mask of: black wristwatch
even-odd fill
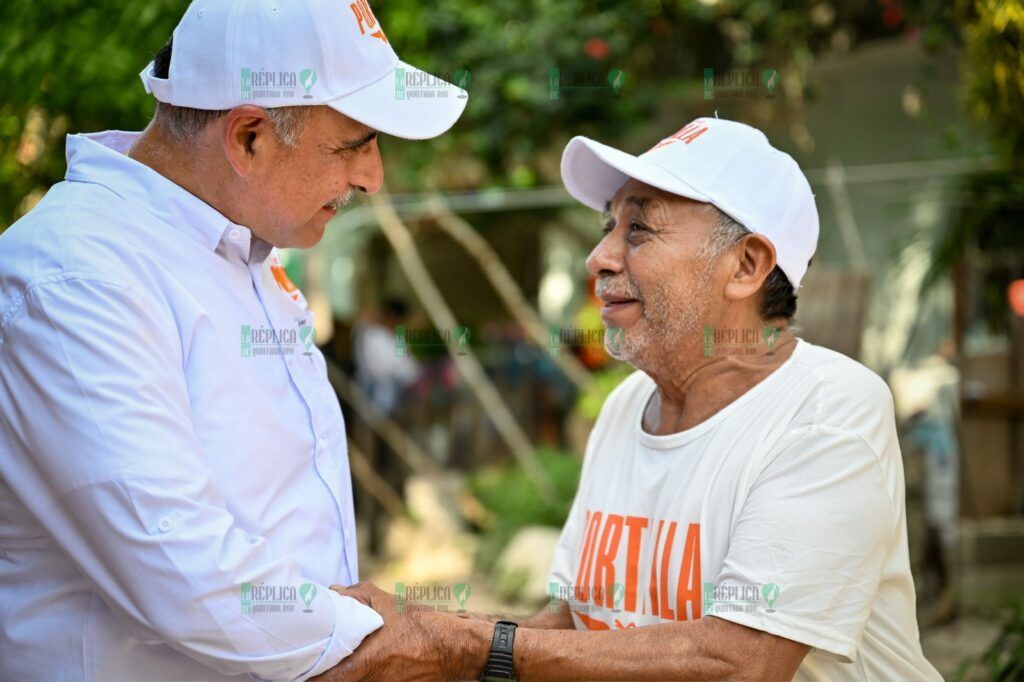
[[[495,624],[490,652],[486,665],[479,682],[500,682],[515,681],[516,679],[513,663],[513,646],[517,624],[509,621],[500,621]]]

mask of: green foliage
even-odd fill
[[[64,176],[64,133],[69,132],[141,128],[152,113],[153,105],[137,75],[152,55],[167,41],[186,4],[180,0],[148,0],[144,2],[127,2],[123,0],[4,0],[0,5],[0,84],[4,95],[0,103],[0,228],[16,218],[24,198],[35,199],[50,185]]]
[[[963,23],[964,49],[963,69],[969,110],[978,120],[987,123],[993,141],[999,150],[1017,170],[1024,168],[1024,126],[1021,122],[1024,109],[1024,53],[1021,48],[1024,37],[1024,3],[1020,0],[961,0],[959,6]]]
[[[991,646],[980,656],[970,657],[960,665],[957,675],[958,680],[986,679],[995,682],[1009,682],[1024,679],[1024,603],[1016,599],[1010,607],[1001,632]]]
[[[582,417],[591,421],[596,420],[604,403],[612,391],[627,377],[635,370],[626,363],[616,363],[609,369],[593,374],[593,381],[589,387],[580,394],[577,403],[577,410]]]
[[[900,25],[885,25],[879,5],[858,1],[820,2],[809,5],[771,0],[639,0],[627,3],[604,0],[524,0],[513,4],[480,0],[442,0],[428,4],[412,0],[389,0],[372,4],[390,40],[403,59],[438,74],[470,73],[468,109],[451,133],[427,142],[383,140],[389,190],[453,190],[494,186],[526,186],[559,182],[558,161],[565,140],[580,133],[620,144],[631,138],[646,140],[702,112],[685,103],[699,100],[703,68],[770,66],[779,70],[784,82],[800,83],[813,54],[839,41],[844,44],[902,30]],[[188,4],[183,0],[4,0],[0,5],[0,85],[4,93],[0,109],[0,230],[29,208],[47,187],[64,177],[64,133],[143,128],[154,106],[136,75],[168,38]],[[623,70],[622,88],[562,91],[557,99],[551,99],[550,69],[603,82],[614,68]],[[339,11],[347,11],[346,0],[338,0]]]
[[[1024,4],[1019,0],[962,0],[955,6],[956,26],[964,45],[963,74],[967,109],[977,121],[986,125],[994,148],[1004,161],[1005,170],[978,174],[964,180],[962,210],[935,247],[932,263],[923,284],[923,289],[928,289],[949,273],[971,246],[985,253],[1006,255],[1020,254],[1019,262],[1024,262],[1024,235],[1019,228],[1024,201],[1024,127],[1021,114],[1024,109]],[[1009,281],[1021,276],[1019,268],[1003,268],[985,273],[980,292],[980,312],[991,331],[1000,332],[1005,325],[1005,291]]]
[[[1024,204],[1024,176],[1010,171],[993,171],[970,176],[963,181],[962,193],[964,198],[961,208],[945,234],[933,250],[932,262],[922,284],[925,289],[930,288],[948,274],[970,248],[975,248],[984,253],[1007,255],[1019,254],[1017,258],[1001,259],[988,271],[979,291],[979,313],[993,332],[1005,331],[1006,319],[1006,289],[1011,281],[1021,276],[1019,264],[1024,262],[1024,232],[1019,228]]]
[[[538,449],[537,454],[539,462],[551,481],[555,491],[552,502],[546,502],[528,476],[519,468],[510,463],[488,468],[475,473],[469,480],[470,489],[493,515],[494,525],[483,535],[478,563],[487,570],[493,567],[501,551],[519,528],[531,525],[561,527],[566,519],[577,489],[583,461],[571,454],[548,449]]]

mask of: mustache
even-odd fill
[[[351,187],[345,194],[337,196],[326,204],[325,205],[333,209],[339,209],[347,205],[352,199],[354,195],[354,191]]]
[[[642,300],[641,293],[638,287],[624,275],[621,276],[611,277],[598,280],[595,285],[595,295],[600,296],[605,295]]]

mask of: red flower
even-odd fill
[[[595,60],[602,60],[606,58],[609,52],[609,46],[603,39],[594,37],[587,40],[584,46],[584,51],[587,56]]]

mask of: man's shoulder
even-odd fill
[[[801,352],[794,359],[795,381],[802,384],[804,396],[803,409],[796,419],[796,426],[809,425],[827,426],[847,430],[861,427],[866,423],[876,426],[894,424],[894,413],[892,393],[885,381],[876,373],[859,362],[839,352],[801,340]]]
[[[132,217],[128,204],[107,188],[95,184],[60,182],[53,186],[31,210],[0,235],[0,298],[24,291],[32,286],[62,278],[77,277],[100,280],[129,286],[132,282],[130,262],[138,257]]]
[[[863,364],[837,351],[801,340],[801,352],[794,360],[814,377],[821,384],[835,388],[844,387],[858,389],[853,393],[870,392],[891,395],[887,385],[881,377]]]

